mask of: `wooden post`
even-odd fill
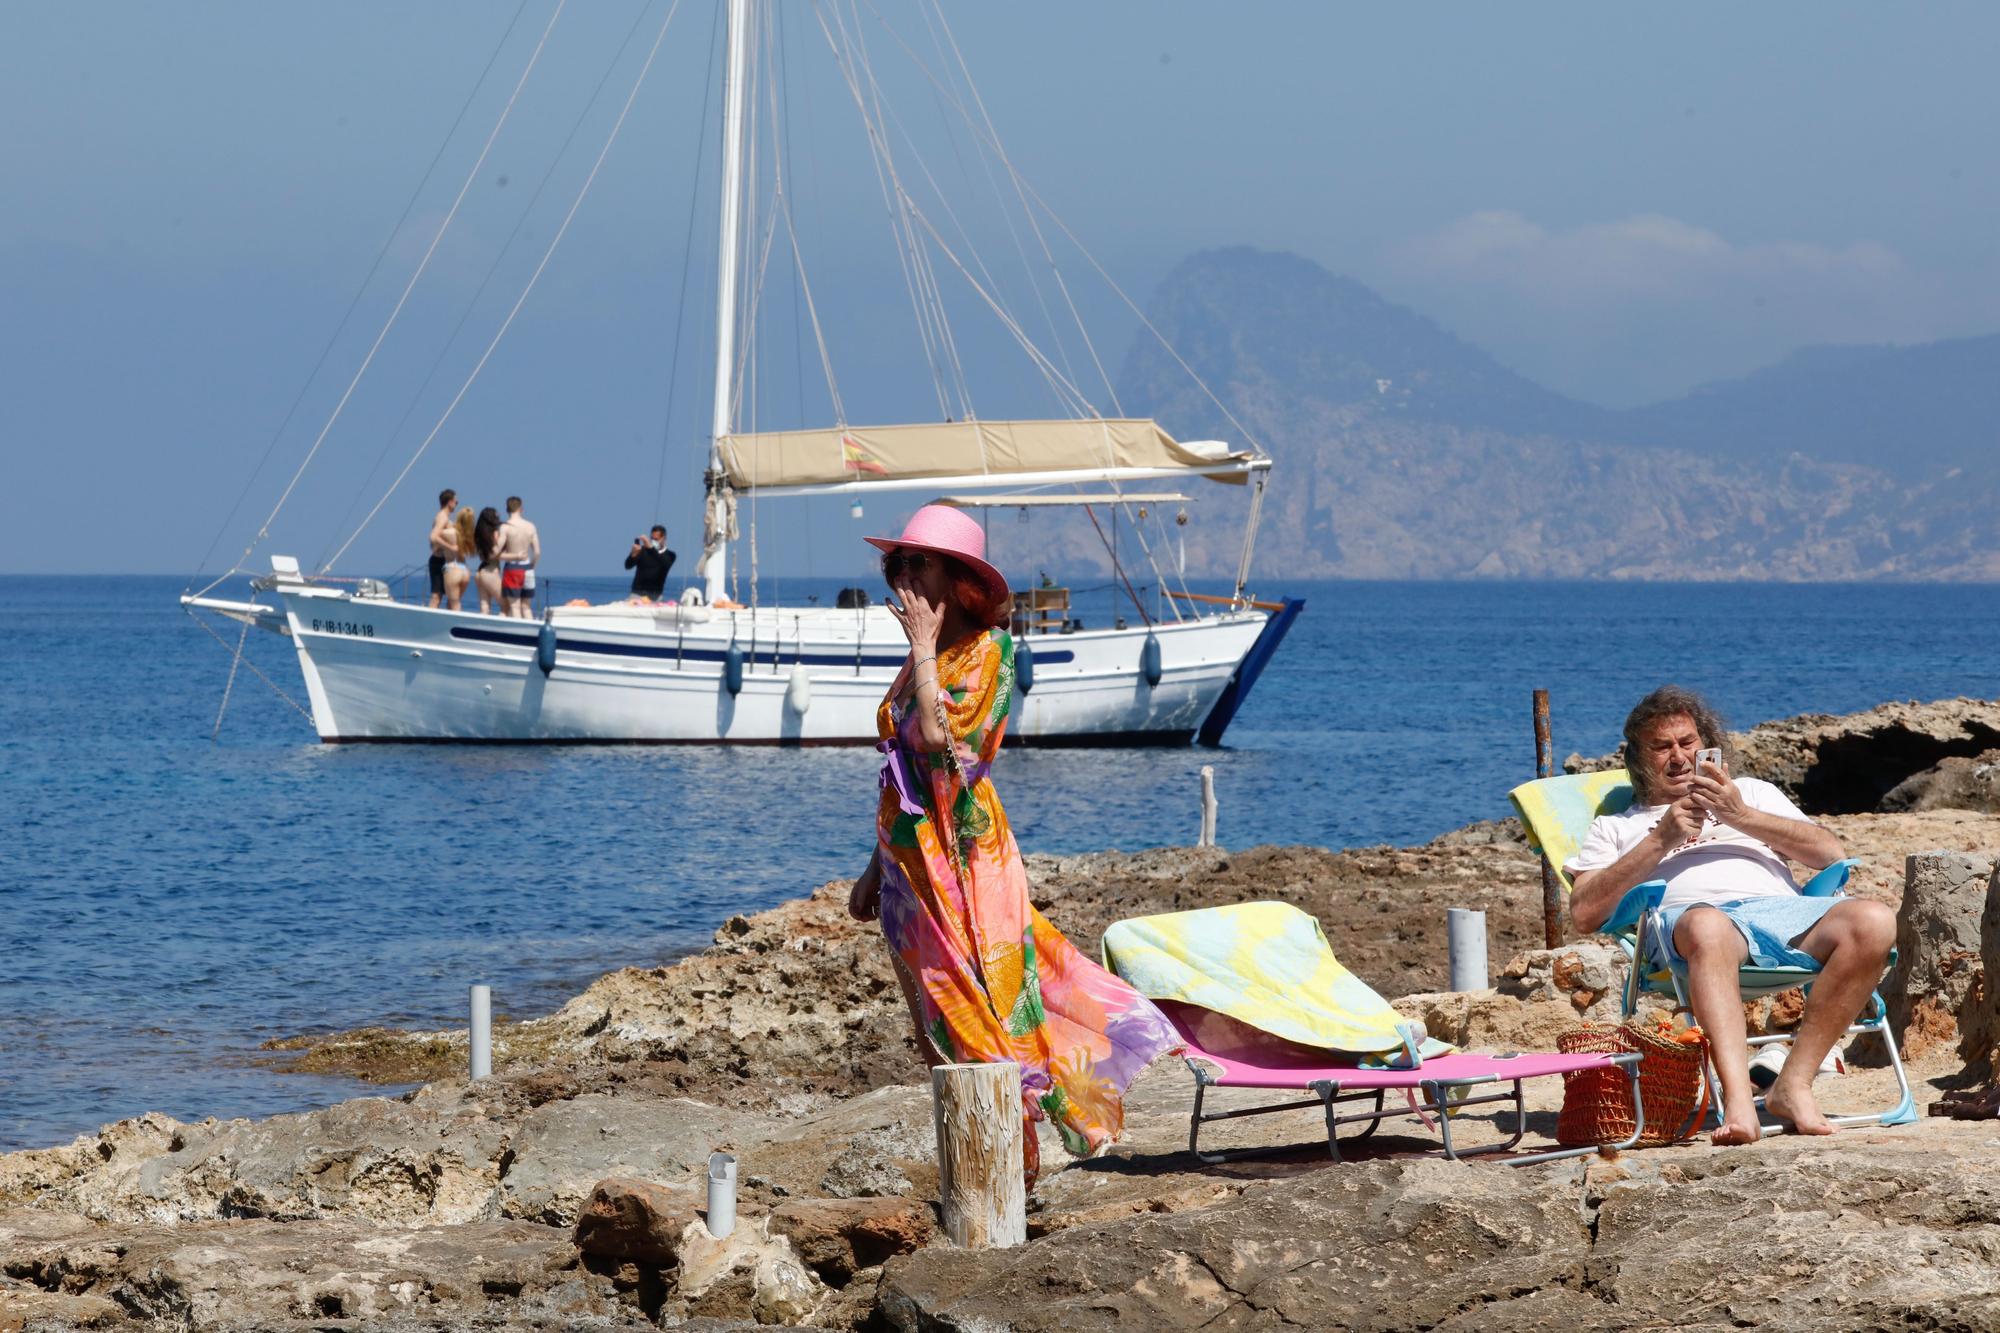
[[[1212,847],[1216,845],[1216,832],[1218,805],[1215,793],[1214,770],[1211,765],[1203,765],[1200,770],[1201,808],[1201,825],[1197,847]]]
[[[1563,934],[1563,905],[1560,887],[1548,858],[1545,853],[1541,859],[1542,896],[1545,931],[1545,947],[1553,949],[1561,945]],[[1538,778],[1554,777],[1553,745],[1550,724],[1549,697],[1547,689],[1535,689],[1533,693],[1533,715],[1536,745],[1536,774]]]
[[[934,1066],[931,1072],[942,1220],[945,1233],[959,1247],[971,1249],[1007,1247],[1025,1243],[1025,1128],[1019,1065],[1007,1063]]]

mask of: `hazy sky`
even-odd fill
[[[1976,4],[1353,5],[1323,3],[946,3],[946,13],[1013,162],[1139,300],[1189,251],[1233,243],[1296,251],[1426,313],[1541,383],[1602,404],[1630,405],[1752,370],[1805,343],[1920,340],[2000,329],[1998,9]],[[319,432],[432,238],[557,1],[121,4],[9,0],[0,15],[0,434],[6,453],[0,571],[188,571],[223,529],[211,567],[232,562]],[[630,532],[661,515],[691,563],[705,419],[713,238],[712,121],[701,121],[716,5],[682,0],[623,134],[518,321],[425,456],[342,564],[383,571],[420,558],[432,497],[446,483],[484,504],[519,489],[544,525],[553,570],[614,572]],[[606,136],[670,0],[570,0],[425,278],[263,547],[319,557],[349,533],[430,430],[528,279]],[[936,411],[871,164],[811,3],[785,0],[780,53],[788,90],[780,119],[801,250],[850,420],[909,418]],[[968,186],[963,225],[1003,279],[1022,270],[969,140],[897,42],[940,64],[944,48],[909,0],[849,8],[898,119],[945,192]],[[757,400],[766,418],[822,413],[826,393],[781,236],[764,321]],[[866,564],[843,508],[765,509],[768,568]],[[1048,410],[1004,336],[985,324],[962,334],[967,359],[1017,364],[973,375],[982,413]],[[1133,329],[1100,285],[1076,292],[1114,374]],[[313,367],[352,301],[355,313],[316,377]],[[272,457],[232,520],[224,521],[268,447]],[[676,317],[693,216],[686,319]]]

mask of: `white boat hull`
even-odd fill
[[[557,609],[555,666],[545,673],[536,660],[540,623],[363,598],[323,586],[281,585],[274,591],[299,658],[318,736],[328,742],[426,741],[587,743],[874,744],[876,708],[906,653],[901,632],[886,609],[735,610],[643,606]],[[1033,636],[1033,683],[1009,722],[1009,740],[1028,743],[1186,743],[1200,727],[1267,623],[1265,612],[1232,610],[1154,627],[1161,653],[1161,679],[1149,686],[1140,668],[1147,627]],[[725,656],[733,641],[744,657],[739,690],[726,687]],[[794,672],[802,664],[807,685],[797,689]]]

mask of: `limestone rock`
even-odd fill
[[[1071,1227],[1013,1250],[966,1252],[935,1246],[889,1262],[879,1291],[883,1317],[895,1329],[1364,1328],[1371,1330],[1609,1328],[1987,1328],[2000,1300],[2000,1177],[1991,1129],[1934,1120],[1922,1130],[1848,1130],[1828,1141],[1787,1137],[1728,1152],[1693,1146],[1513,1172],[1424,1160],[1354,1162],[1244,1187],[1209,1207],[1166,1215],[1144,1214]]]
[[[773,1211],[769,1224],[770,1233],[785,1236],[811,1270],[831,1286],[845,1286],[858,1271],[878,1266],[891,1257],[918,1249],[930,1242],[936,1224],[929,1204],[901,1199],[859,1198],[839,1200],[802,1200],[785,1203]]]
[[[1525,1001],[1559,1000],[1570,1004],[1579,1018],[1616,1020],[1621,1007],[1624,987],[1629,968],[1623,951],[1610,942],[1594,938],[1575,942],[1555,949],[1530,950],[1516,956],[1506,965],[1495,989],[1503,995]]]
[[[512,1141],[512,1159],[502,1185],[501,1213],[562,1226],[574,1222],[595,1182],[612,1173],[673,1182],[703,1169],[710,1153],[762,1135],[762,1119],[685,1098],[653,1099],[590,1094],[535,1107],[522,1119]]]
[[[1897,963],[1880,989],[1900,1044],[1907,1058],[1920,1059],[1933,1048],[1954,1049],[1960,1037],[1957,1016],[1980,969],[1980,922],[1995,869],[1992,860],[1942,850],[1909,855],[1905,864],[1905,890],[1897,922]]]
[[[2000,749],[1991,749],[1972,757],[1953,755],[1902,780],[1882,798],[1878,808],[1888,812],[1960,809],[2000,814]]]
[[[565,1232],[520,1222],[479,1222],[408,1229],[345,1221],[276,1221],[261,1219],[175,1223],[96,1223],[73,1215],[19,1209],[0,1215],[0,1269],[19,1282],[73,1299],[58,1315],[69,1320],[111,1301],[130,1318],[157,1326],[196,1330],[282,1325],[291,1320],[353,1320],[369,1326],[395,1315],[504,1313],[508,1318],[624,1319],[611,1293],[585,1280]]]
[[[680,1238],[677,1291],[666,1310],[685,1316],[752,1320],[761,1324],[798,1324],[808,1317],[828,1294],[783,1235],[769,1235],[761,1224],[743,1218],[727,1238],[712,1237],[701,1222],[691,1223]]]
[[[1988,883],[1979,926],[1981,970],[1970,985],[1960,1010],[1961,1042],[1959,1053],[1973,1076],[1993,1080],[2000,1075],[2000,864]]]
[[[704,1198],[693,1186],[673,1188],[630,1177],[611,1177],[597,1183],[583,1207],[574,1230],[574,1242],[581,1252],[604,1259],[661,1268],[671,1266],[677,1258],[680,1238],[692,1222],[696,1221]]]
[[[1583,1264],[1590,1244],[1587,1227],[1559,1173],[1489,1173],[1439,1161],[1357,1164],[1251,1188],[1211,1208],[1069,1228],[1021,1248],[973,1252],[934,1247],[890,1261],[879,1295],[883,1312],[894,1329],[983,1328],[1062,1331],[1105,1328],[1190,1329],[1199,1327],[1426,1328],[1495,1294],[1561,1286]]]

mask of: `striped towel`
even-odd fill
[[[1536,780],[1514,788],[1509,795],[1526,828],[1530,845],[1547,856],[1566,892],[1571,888],[1562,868],[1579,849],[1592,821],[1599,815],[1617,813],[1631,806],[1633,793],[1628,772],[1623,768]]]
[[[1150,999],[1186,1002],[1228,1016],[1268,1034],[1306,1046],[1361,1056],[1403,1052],[1405,1040],[1397,1025],[1406,1022],[1380,995],[1353,975],[1336,958],[1316,918],[1294,906],[1279,902],[1254,902],[1124,920],[1107,928],[1101,945],[1105,966]],[[1421,1049],[1423,1059],[1451,1050],[1446,1044],[1425,1040]]]

